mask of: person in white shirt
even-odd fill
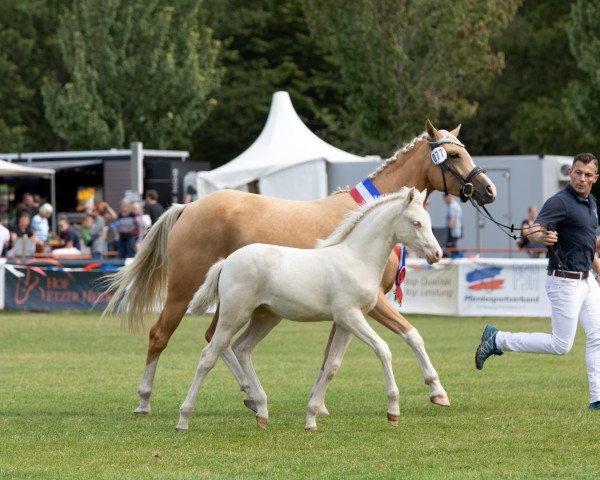
[[[3,217],[0,216],[0,257],[6,256],[6,248],[10,239],[10,232],[8,228],[3,224]]]

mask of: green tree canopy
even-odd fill
[[[336,0],[321,2],[317,0],[303,0],[310,27],[315,37],[327,45],[339,66],[341,84],[344,88],[346,113],[344,120],[347,130],[345,146],[356,151],[385,154],[396,144],[412,137],[422,130],[426,119],[438,120],[441,112],[448,111],[461,118],[474,114],[476,105],[468,99],[468,95],[484,87],[504,67],[503,55],[490,47],[491,39],[500,34],[513,16],[521,0],[489,0],[474,2],[470,0],[423,0],[418,2],[389,0],[358,0],[351,2]]]
[[[211,38],[211,33],[203,24],[199,0],[162,1],[158,0],[74,0],[73,7],[61,14],[58,35],[63,60],[69,79],[63,84],[57,78],[48,80],[42,89],[47,116],[56,133],[67,142],[69,148],[99,148],[122,147],[133,141],[141,141],[156,148],[185,148],[190,146],[189,137],[207,116],[213,102],[209,95],[219,85],[220,71],[215,66],[218,44]]]

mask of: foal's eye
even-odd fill
[[[415,220],[412,223],[414,227],[419,228],[421,227],[421,223],[419,221]]]
[[[451,160],[455,160],[459,159],[460,155],[457,153],[453,152],[448,155]]]

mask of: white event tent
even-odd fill
[[[327,197],[328,193],[327,163],[362,163],[373,160],[373,156],[363,157],[349,153],[330,145],[315,135],[302,121],[292,105],[289,93],[280,90],[273,95],[270,111],[265,125],[259,136],[249,148],[237,157],[219,168],[197,174],[197,188],[199,198],[219,189],[229,188],[248,191],[248,185],[257,182],[259,193],[285,199],[308,200]]]

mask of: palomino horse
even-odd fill
[[[132,330],[142,328],[145,319],[162,306],[162,312],[150,331],[146,367],[138,390],[139,404],[136,413],[147,414],[151,412],[150,397],[159,358],[186,311],[193,295],[203,281],[209,268],[218,260],[251,243],[264,243],[302,248],[314,248],[317,238],[325,238],[333,231],[347,212],[358,207],[351,192],[341,192],[320,200],[310,201],[290,201],[223,189],[189,204],[172,206],[150,230],[132,264],[115,272],[107,288],[115,293],[104,314],[122,313],[123,322]],[[397,192],[403,186],[413,186],[421,190],[437,190],[461,196],[464,201],[469,195],[481,205],[494,201],[497,189],[480,168],[475,166],[469,154],[457,138],[460,126],[451,132],[436,130],[428,120],[425,132],[412,140],[368,177],[370,186],[380,194]],[[430,401],[439,405],[449,406],[448,397],[428,356],[421,335],[386,299],[385,294],[394,284],[398,262],[396,255],[392,254],[383,275],[376,305],[369,313],[371,317],[402,337],[413,350],[422,370],[425,383],[431,387]],[[235,360],[224,355],[224,359],[244,389]],[[218,310],[205,336],[209,342],[218,320]],[[246,398],[245,403],[252,408],[252,398]]]
[[[220,319],[210,343],[203,350],[193,383],[181,407],[177,430],[186,430],[203,381],[235,334],[245,324],[250,322],[247,331],[258,330],[260,335],[250,335],[243,341],[236,340],[233,349],[251,386],[251,393],[257,409],[256,418],[259,425],[265,428],[268,422],[267,398],[253,367],[251,355],[258,342],[284,318],[295,321],[333,320],[337,327],[335,335],[346,345],[352,333],[372,348],[382,363],[387,386],[388,422],[397,426],[399,415],[399,391],[392,372],[392,357],[389,347],[369,325],[363,315],[377,304],[379,284],[391,250],[396,243],[401,242],[417,253],[426,257],[429,263],[437,262],[442,256],[442,251],[432,232],[430,220],[423,207],[426,193],[404,187],[399,193],[383,196],[348,214],[337,229],[315,249],[300,249],[264,244],[254,244],[243,247],[217,263],[209,270],[205,282],[194,296],[190,306],[192,313],[201,314],[212,305],[220,303]],[[324,390],[336,367],[330,356],[314,388],[309,403],[305,430],[316,430],[316,415],[323,402]],[[351,275],[347,269],[347,265],[352,265]]]

